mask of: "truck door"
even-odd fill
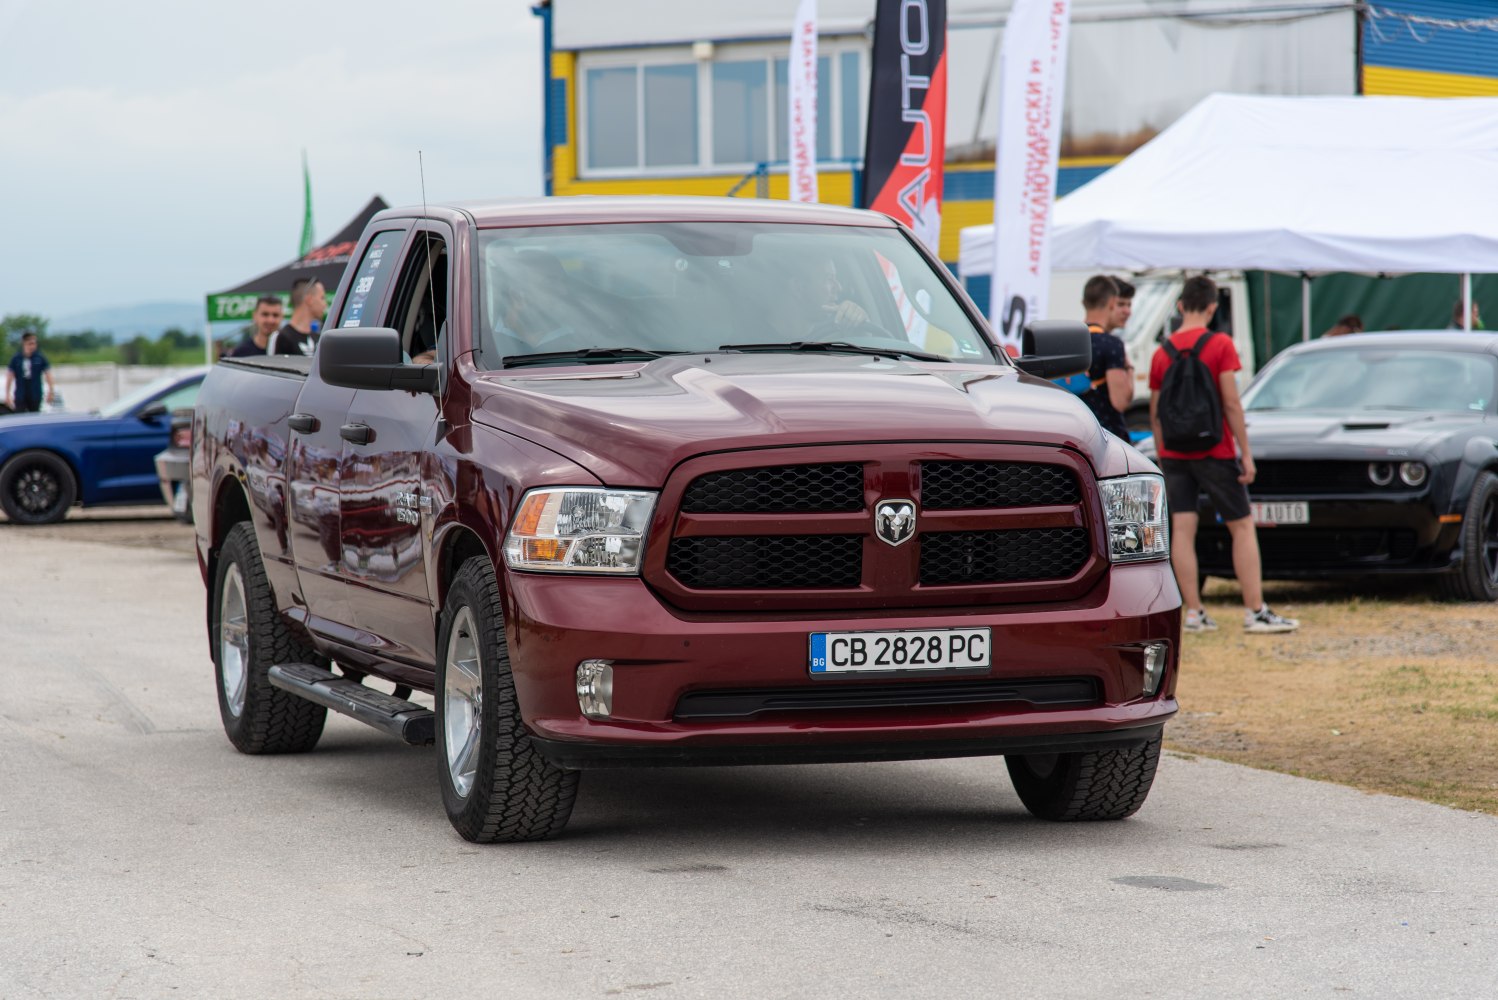
[[[354,623],[383,655],[435,669],[435,623],[428,574],[432,520],[432,493],[428,486],[437,474],[435,454],[438,399],[432,394],[382,390],[359,390],[355,395],[345,423],[356,432],[344,445],[341,496],[344,565],[355,594]],[[412,357],[438,349],[450,302],[448,254],[452,235],[437,223],[422,223],[413,228],[381,325],[400,331],[405,352]]]
[[[312,371],[300,395],[292,418],[287,460],[287,533],[311,628],[342,641],[353,641],[352,616],[348,591],[349,574],[341,541],[341,486],[345,443],[343,429],[356,391],[328,385],[318,376],[315,359]],[[353,279],[329,320],[340,326],[368,325],[381,307],[395,259],[407,233],[401,228],[376,233],[365,247]]]

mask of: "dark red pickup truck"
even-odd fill
[[[365,230],[314,357],[228,360],[208,374],[195,413],[191,496],[223,725],[244,753],[305,752],[317,742],[329,707],[421,745],[435,742],[444,804],[458,833],[473,841],[541,839],[565,826],[583,769],[633,765],[882,760],[1004,754],[1018,796],[1034,815],[1062,821],[1128,817],[1148,795],[1173,697],[1181,625],[1162,480],[1153,464],[1101,428],[1076,397],[1044,380],[1087,367],[1089,336],[1079,323],[1033,323],[1018,360],[995,347],[985,321],[943,267],[903,228],[875,213],[748,200],[565,199],[384,211]]]

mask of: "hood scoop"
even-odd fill
[[[1386,422],[1344,422],[1342,426],[1344,430],[1351,431],[1380,430],[1387,430],[1391,425]]]

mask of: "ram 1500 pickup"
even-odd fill
[[[222,721],[232,745],[249,754],[307,751],[317,742],[330,707],[419,745],[433,742],[445,811],[461,836],[478,842],[542,839],[565,826],[583,770],[615,766],[878,760],[1003,755],[1018,798],[1038,818],[1112,820],[1134,814],[1148,794],[1174,698],[1181,602],[1170,568],[1164,482],[1148,459],[1104,431],[1077,398],[1045,380],[1086,368],[1091,347],[1080,323],[1033,323],[1013,360],[945,268],[900,225],[871,212],[736,199],[560,199],[383,211],[362,234],[314,357],[225,360],[208,374],[195,411],[190,490]]]

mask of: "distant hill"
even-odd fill
[[[200,302],[159,302],[103,308],[55,318],[50,321],[48,331],[55,334],[82,332],[86,330],[112,334],[116,341],[127,341],[139,334],[155,340],[167,329],[177,327],[189,333],[201,333],[205,317],[204,305]]]

